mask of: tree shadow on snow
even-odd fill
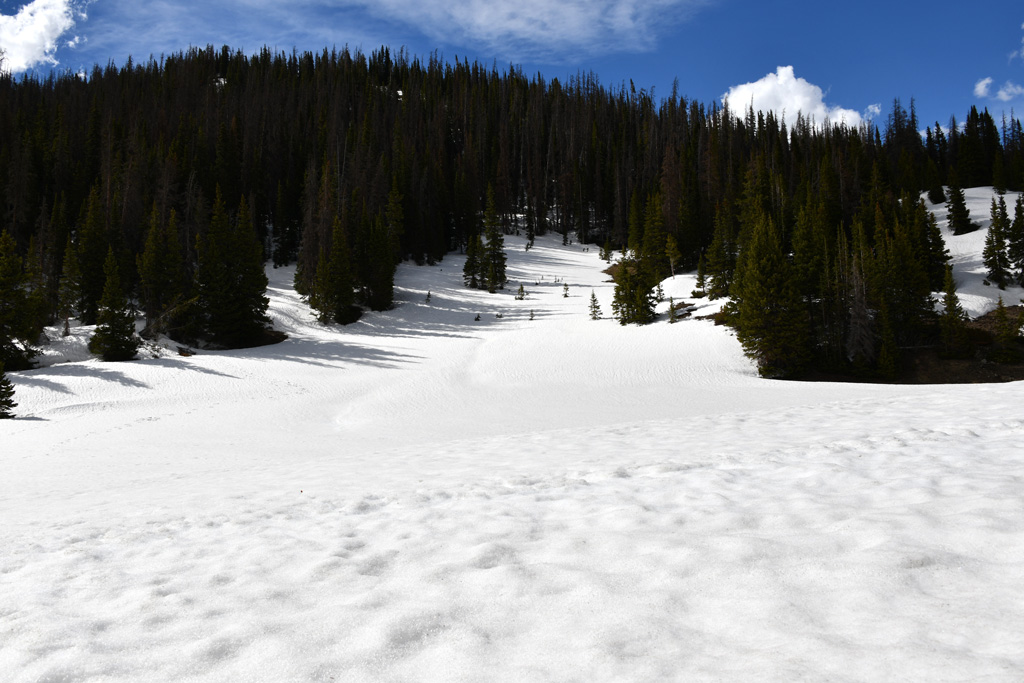
[[[19,374],[19,383],[32,384],[63,393],[70,393],[67,389],[58,385],[53,380],[41,379],[47,376],[56,378],[67,377],[78,377],[95,378],[137,388],[151,388],[147,384],[128,376],[122,372],[93,364],[75,363],[66,363],[25,371]]]

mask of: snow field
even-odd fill
[[[0,426],[0,681],[285,681],[1018,680],[1024,677],[1024,472],[1020,384],[921,387],[760,381],[729,331],[695,320],[628,328],[586,316],[591,288],[609,317],[612,288],[595,253],[545,239],[528,252],[509,237],[510,290],[494,296],[461,288],[461,258],[453,255],[434,267],[401,266],[396,284],[397,308],[343,328],[317,324],[290,288],[291,269],[271,271],[271,316],[290,339],[272,347],[105,365],[90,359],[12,375],[22,418]],[[665,281],[666,295],[691,301],[692,275]],[[530,294],[525,302],[512,299],[521,280]]]
[[[972,319],[994,310],[1000,295],[1007,306],[1020,304],[1024,298],[1024,289],[1017,286],[1010,286],[1001,291],[997,287],[984,284],[987,273],[982,256],[985,241],[991,221],[991,202],[995,195],[992,187],[981,187],[964,189],[965,202],[973,222],[979,225],[981,229],[962,235],[953,235],[948,226],[948,204],[933,205],[925,198],[926,204],[935,215],[951,257],[957,292],[964,310]],[[1007,192],[1004,197],[1010,219],[1014,218],[1014,206],[1019,193]]]

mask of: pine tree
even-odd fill
[[[506,262],[507,258],[504,249],[504,241],[501,229],[501,225],[495,204],[493,187],[488,187],[483,230],[487,239],[487,244],[483,259],[486,269],[486,283],[488,291],[492,293],[504,288],[507,282],[506,269]]]
[[[655,300],[652,283],[645,276],[637,259],[631,256],[623,256],[619,261],[615,276],[616,283],[612,305],[613,314],[621,325],[634,324],[642,325],[652,322],[655,317]]]
[[[254,234],[247,202],[243,196],[234,226],[228,217],[222,196],[218,190],[206,235],[200,238],[197,245],[198,261],[196,273],[197,294],[203,332],[212,343],[229,348],[236,348],[259,341],[268,322],[266,311],[269,301],[265,294],[267,283],[262,261],[262,249]]]
[[[755,223],[749,243],[740,256],[732,294],[737,311],[736,324],[737,336],[746,354],[756,362],[760,375],[767,377],[786,377],[794,374],[804,367],[810,359],[806,310],[800,299],[794,270],[782,251],[781,240],[772,222],[763,215]]]
[[[958,357],[964,355],[968,350],[968,344],[966,322],[967,317],[964,312],[956,293],[952,270],[952,266],[947,266],[945,278],[943,302],[943,311],[940,317],[941,336],[944,354],[948,357]]]
[[[672,278],[674,279],[676,264],[680,262],[683,256],[679,250],[677,242],[674,236],[670,234],[666,237],[665,254],[669,261],[670,269]]]
[[[366,302],[370,309],[376,311],[382,311],[392,309],[394,301],[394,276],[396,269],[396,264],[393,257],[393,246],[388,231],[386,221],[379,216],[375,221],[370,236],[367,277],[365,283]]]
[[[120,361],[131,360],[136,356],[140,343],[135,330],[135,321],[123,292],[119,275],[117,262],[112,249],[109,249],[103,272],[106,278],[104,291],[99,303],[97,327],[89,342],[89,350],[93,353],[100,355],[104,361]]]
[[[993,198],[991,208],[991,223],[985,240],[983,252],[983,260],[988,272],[988,280],[1003,290],[1011,280],[1011,271],[1007,251],[1007,245],[1006,234],[1010,228],[1004,200],[1001,196],[998,202]]]
[[[865,369],[875,358],[875,341],[872,326],[871,313],[868,306],[867,286],[862,257],[859,253],[855,253],[849,264],[846,286],[845,298],[848,302],[848,320],[845,344],[846,359],[857,369]]]
[[[1012,280],[1024,287],[1024,194],[1019,194],[1015,203],[1014,216],[1007,233],[1008,251],[1008,258],[1012,271]]]
[[[81,275],[81,298],[79,312],[82,323],[88,325],[95,324],[97,320],[98,306],[105,284],[103,272],[105,256],[109,248],[103,214],[103,207],[100,197],[98,185],[94,185],[87,201],[84,223],[78,234],[78,259]]]
[[[1020,317],[1011,318],[1000,295],[995,312],[995,349],[988,355],[991,359],[1001,363],[1014,363],[1020,360],[1021,352],[1016,343],[1020,332],[1022,321]]]
[[[15,241],[7,230],[0,234],[0,362],[13,369],[24,369],[29,367],[31,358],[36,354],[30,343],[32,334],[32,319],[22,263],[15,250]]]
[[[68,336],[70,332],[70,319],[78,313],[81,296],[81,274],[78,263],[78,255],[70,237],[68,237],[64,254],[63,267],[58,289],[58,302],[57,311],[58,315],[64,322],[62,336]]]
[[[675,323],[679,320],[676,310],[673,297],[669,297],[669,323]]]
[[[954,235],[959,235],[969,233],[979,229],[979,226],[971,221],[969,211],[966,206],[966,200],[962,189],[951,180],[948,192],[947,216],[949,228]]]
[[[151,213],[149,230],[143,251],[136,259],[140,281],[140,296],[143,310],[146,314],[147,324],[150,324],[175,304],[184,293],[184,264],[178,241],[177,216],[175,211],[171,210],[168,223],[161,222],[155,203]]]
[[[736,263],[736,231],[732,221],[729,217],[726,209],[720,209],[716,214],[712,241],[707,253],[706,265],[708,281],[707,293],[710,300],[728,296],[734,274]]]
[[[341,219],[336,215],[333,219],[329,257],[322,251],[318,263],[316,277],[309,301],[311,307],[318,311],[318,319],[322,322],[335,322],[345,325],[356,321],[361,315],[361,310],[355,304],[354,278],[351,267],[348,241]]]
[[[595,293],[592,289],[589,307],[591,320],[599,320],[602,316],[602,312]]]
[[[566,282],[563,285],[563,298],[568,298],[569,296],[569,286]]]
[[[479,288],[478,276],[480,268],[480,257],[478,249],[479,239],[479,235],[471,235],[467,240],[466,258],[463,270],[463,277],[464,285],[472,289]]]
[[[515,298],[518,300],[524,300],[526,296],[526,292],[523,284],[520,284]]]
[[[5,368],[3,362],[0,362],[0,419],[8,419],[14,417],[13,409],[18,405],[13,399],[15,391],[12,383],[5,373]]]
[[[694,296],[700,295],[701,296],[705,295],[707,286],[706,262],[703,252],[698,259],[696,278]]]

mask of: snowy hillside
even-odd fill
[[[959,299],[966,313],[973,319],[994,309],[1000,295],[1006,305],[1018,305],[1024,297],[1024,289],[1014,286],[1002,291],[995,287],[985,285],[986,271],[982,258],[985,239],[991,220],[991,201],[995,195],[992,187],[964,189],[966,205],[970,213],[971,221],[979,225],[981,229],[962,235],[953,235],[948,227],[947,204],[933,205],[925,199],[926,203],[937,219],[952,260]],[[1019,193],[1007,192],[1003,197],[1012,220],[1016,200]]]
[[[1024,425],[1022,385],[903,386],[778,382],[759,379],[730,331],[699,319],[629,328],[587,316],[591,289],[609,318],[612,289],[596,252],[546,239],[526,253],[521,239],[508,238],[510,289],[497,295],[464,289],[456,254],[434,267],[400,266],[396,281],[396,308],[344,328],[318,324],[291,288],[292,269],[271,270],[271,316],[290,339],[276,346],[106,364],[91,359],[12,374],[20,419],[0,422],[0,681],[344,681],[1019,680],[1024,677]],[[981,232],[948,241],[972,314],[990,307],[999,291],[979,284]],[[666,295],[691,301],[692,275],[665,281]],[[989,199],[967,193],[974,220],[987,219]],[[529,293],[523,302],[513,298],[520,282]]]

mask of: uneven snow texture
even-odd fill
[[[0,681],[603,681],[832,680],[1014,681],[1024,679],[1024,385],[906,386],[774,382],[759,379],[729,331],[698,319],[633,328],[587,317],[591,288],[608,315],[612,291],[595,252],[542,240],[530,251],[509,237],[511,290],[494,296],[461,288],[461,256],[435,266],[399,268],[396,309],[343,328],[318,324],[290,288],[291,269],[271,270],[271,315],[290,340],[276,346],[182,357],[165,354],[132,363],[73,362],[11,375],[21,418],[0,422]],[[691,301],[692,275],[665,281],[666,294]],[[525,302],[512,299],[520,281],[529,293]]]

